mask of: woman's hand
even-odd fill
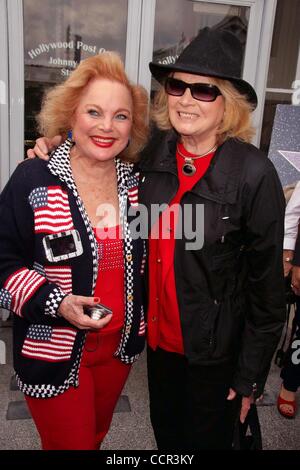
[[[29,158],[33,158],[37,157],[44,160],[48,160],[50,158],[49,157],[48,153],[56,149],[62,142],[62,136],[58,135],[54,137],[50,139],[51,138],[42,137],[37,139],[35,145],[33,149],[28,149],[27,152],[27,157]]]
[[[292,250],[283,250],[283,261],[284,273],[284,277],[287,277],[293,267],[292,263],[291,262],[293,258],[294,254],[294,251]]]
[[[292,276],[291,285],[292,289],[297,296],[300,296],[300,267],[298,266],[293,266],[292,272]]]
[[[99,329],[103,327],[111,321],[112,315],[110,314],[104,318],[100,320],[92,320],[88,315],[84,314],[83,306],[90,306],[92,307],[99,302],[99,298],[79,296],[75,295],[68,295],[62,301],[58,310],[58,313],[63,317],[70,323],[80,330],[89,329]]]
[[[244,423],[251,405],[254,401],[253,395],[248,396],[250,397],[242,397],[241,407],[240,416],[240,422],[243,423]],[[237,396],[236,391],[231,388],[229,389],[229,393],[227,397],[227,400],[232,400]]]

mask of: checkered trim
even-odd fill
[[[17,374],[16,376],[17,384],[19,388],[24,394],[37,398],[49,398],[57,396],[63,393],[71,386],[78,387],[79,383],[79,367],[81,360],[83,352],[83,347],[85,340],[86,334],[84,334],[79,347],[79,351],[76,357],[75,361],[68,377],[63,384],[57,387],[49,384],[42,384],[34,385],[23,383]]]
[[[57,318],[59,315],[57,311],[62,301],[68,294],[62,291],[59,287],[55,287],[51,293],[50,294],[46,302],[46,306],[44,311],[45,315],[49,315]]]
[[[145,271],[145,267],[147,259],[147,255],[146,242],[147,241],[143,240],[143,255],[141,265],[140,274],[143,275]]]
[[[130,232],[126,214],[128,195],[128,181],[131,176],[131,173],[133,168],[133,164],[125,163],[120,160],[116,160],[116,164],[118,184],[119,202],[121,218],[121,223],[123,228],[125,269],[125,280],[124,284],[125,290],[124,294],[125,296],[125,321],[120,344],[114,355],[120,357],[121,361],[127,364],[132,364],[140,355],[132,356],[125,355],[125,350],[130,334],[131,328],[133,321],[133,283],[134,279],[133,260],[133,243]]]

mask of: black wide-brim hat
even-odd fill
[[[235,88],[242,94],[246,96],[247,100],[251,103],[254,110],[257,105],[257,96],[255,91],[249,83],[241,78],[242,74],[243,52],[242,46],[238,38],[232,33],[224,29],[213,29],[208,27],[201,30],[197,36],[182,52],[174,64],[159,64],[152,62],[149,65],[150,70],[155,79],[162,84],[171,72],[179,71],[194,74],[214,77],[224,79],[230,81]]]

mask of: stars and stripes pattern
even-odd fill
[[[6,281],[4,286],[4,290],[11,296],[10,309],[16,313],[17,315],[22,316],[22,308],[25,303],[31,298],[40,286],[46,282],[46,279],[34,270],[29,270],[26,268],[21,268],[21,269],[12,274]]]
[[[135,173],[137,174],[131,175],[128,179],[128,198],[130,203],[132,207],[137,207],[138,205],[138,189],[139,177],[139,173]]]
[[[0,289],[0,306],[5,309],[10,310],[11,310],[11,306],[12,298],[11,294],[5,289],[4,288]]]
[[[50,283],[54,283],[60,287],[64,293],[68,294],[72,294],[72,274],[70,266],[58,266],[44,266],[45,276],[46,274],[47,279]]]
[[[144,336],[146,332],[146,325],[144,315],[144,310],[142,305],[141,310],[141,317],[139,329],[138,335],[140,336]]]
[[[77,332],[74,329],[66,327],[53,327],[46,325],[31,325],[28,330],[21,352],[23,356],[33,359],[42,360],[48,362],[58,362],[70,360]]]
[[[58,233],[64,231],[74,229],[67,192],[58,186],[50,186],[48,187],[43,187],[35,188],[31,193],[29,197],[29,202],[34,212],[35,233]]]

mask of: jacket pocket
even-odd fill
[[[231,298],[229,298],[221,302],[220,302],[217,314],[215,317],[210,339],[210,354],[213,359],[221,359],[235,354],[239,348],[239,343],[241,339],[243,316],[239,302],[235,301]]]
[[[223,270],[226,268],[234,266],[234,265],[236,261],[236,252],[232,250],[218,255],[214,255],[212,258],[212,269],[216,271],[219,270]]]
[[[189,328],[190,328],[190,343],[187,347],[191,355],[198,360],[208,360],[211,356],[211,352],[214,339],[214,326],[219,313],[220,306],[217,302],[209,301],[206,303],[203,302],[201,308],[193,314],[193,318]]]
[[[237,256],[236,251],[231,251],[218,255],[214,255],[212,258],[212,270],[214,278],[213,287],[214,285],[214,296],[220,301],[225,300],[228,296],[232,295],[234,291],[236,286],[237,276]]]
[[[72,353],[77,331],[70,327],[52,327],[48,325],[31,325],[28,329],[21,353],[25,357],[32,359],[48,362],[62,362],[70,360]]]

